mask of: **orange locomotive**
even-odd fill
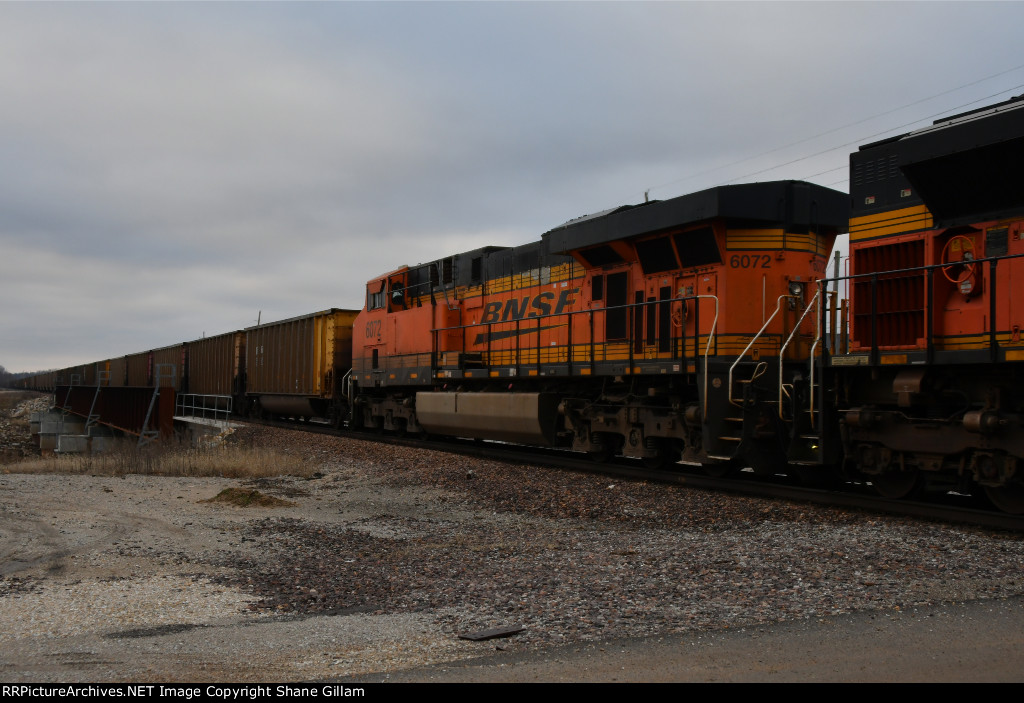
[[[352,371],[346,395],[354,400],[353,425],[575,448],[603,458],[618,453],[656,464],[683,459],[717,472],[741,463],[770,471],[788,460],[793,410],[779,414],[779,403],[790,405],[807,374],[818,319],[811,306],[836,234],[847,227],[848,205],[846,194],[808,183],[788,181],[719,187],[665,201],[624,207],[573,220],[544,234],[540,241],[514,248],[488,247],[415,267],[403,267],[368,282],[366,306],[355,321]]]
[[[850,226],[852,325],[849,347],[831,359],[838,425],[848,468],[864,474],[884,495],[907,496],[926,483],[967,492],[980,484],[998,507],[1011,512],[1024,513],[1024,357],[1024,180],[1024,99],[1024,95],[1003,103],[937,121],[932,126],[866,146],[850,156],[852,216]]]

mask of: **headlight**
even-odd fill
[[[804,286],[803,283],[796,281],[792,281],[789,285],[789,294],[792,296],[802,297],[803,295]]]

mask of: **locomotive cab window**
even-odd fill
[[[707,226],[698,229],[676,233],[673,237],[676,247],[682,260],[682,267],[687,268],[713,264],[720,264],[722,261],[716,240],[713,227]]]
[[[648,275],[674,270],[679,267],[668,236],[637,242],[635,246],[640,263],[644,273]]]
[[[382,281],[376,284],[369,284],[367,291],[368,295],[367,304],[367,309],[372,310],[384,308],[386,303],[386,283]],[[376,287],[376,292],[372,289]]]
[[[435,262],[431,267],[430,277],[431,287],[435,288],[443,286],[446,287],[450,286],[454,280],[454,258],[449,257]]]
[[[390,299],[390,310],[395,311],[404,309],[406,304],[405,295],[405,287],[402,279],[397,279],[390,282],[389,288],[391,292]]]

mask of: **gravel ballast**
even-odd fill
[[[5,474],[0,477],[0,501],[3,505],[0,634],[4,680],[292,680],[358,676],[495,654],[523,655],[556,646],[729,630],[863,613],[893,613],[933,604],[1009,598],[1024,594],[1024,538],[999,532],[539,468],[286,430],[246,427],[233,440],[298,453],[320,468],[316,479],[239,480],[129,476],[125,478]],[[292,502],[276,507],[238,507],[205,501],[236,485]],[[518,635],[480,642],[460,640],[461,633],[522,625]]]

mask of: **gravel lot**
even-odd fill
[[[381,675],[497,655],[511,658],[590,647],[625,638],[639,642],[829,621],[851,614],[888,616],[943,604],[1006,599],[1024,594],[1024,538],[985,530],[944,525],[549,470],[282,430],[242,428],[234,440],[296,452],[320,467],[316,479],[281,478],[251,482],[197,478],[0,475],[0,673],[4,681],[289,681]],[[292,505],[244,508],[205,502],[224,488],[242,485],[288,500]],[[518,635],[481,642],[458,639],[464,632],[523,625]]]

